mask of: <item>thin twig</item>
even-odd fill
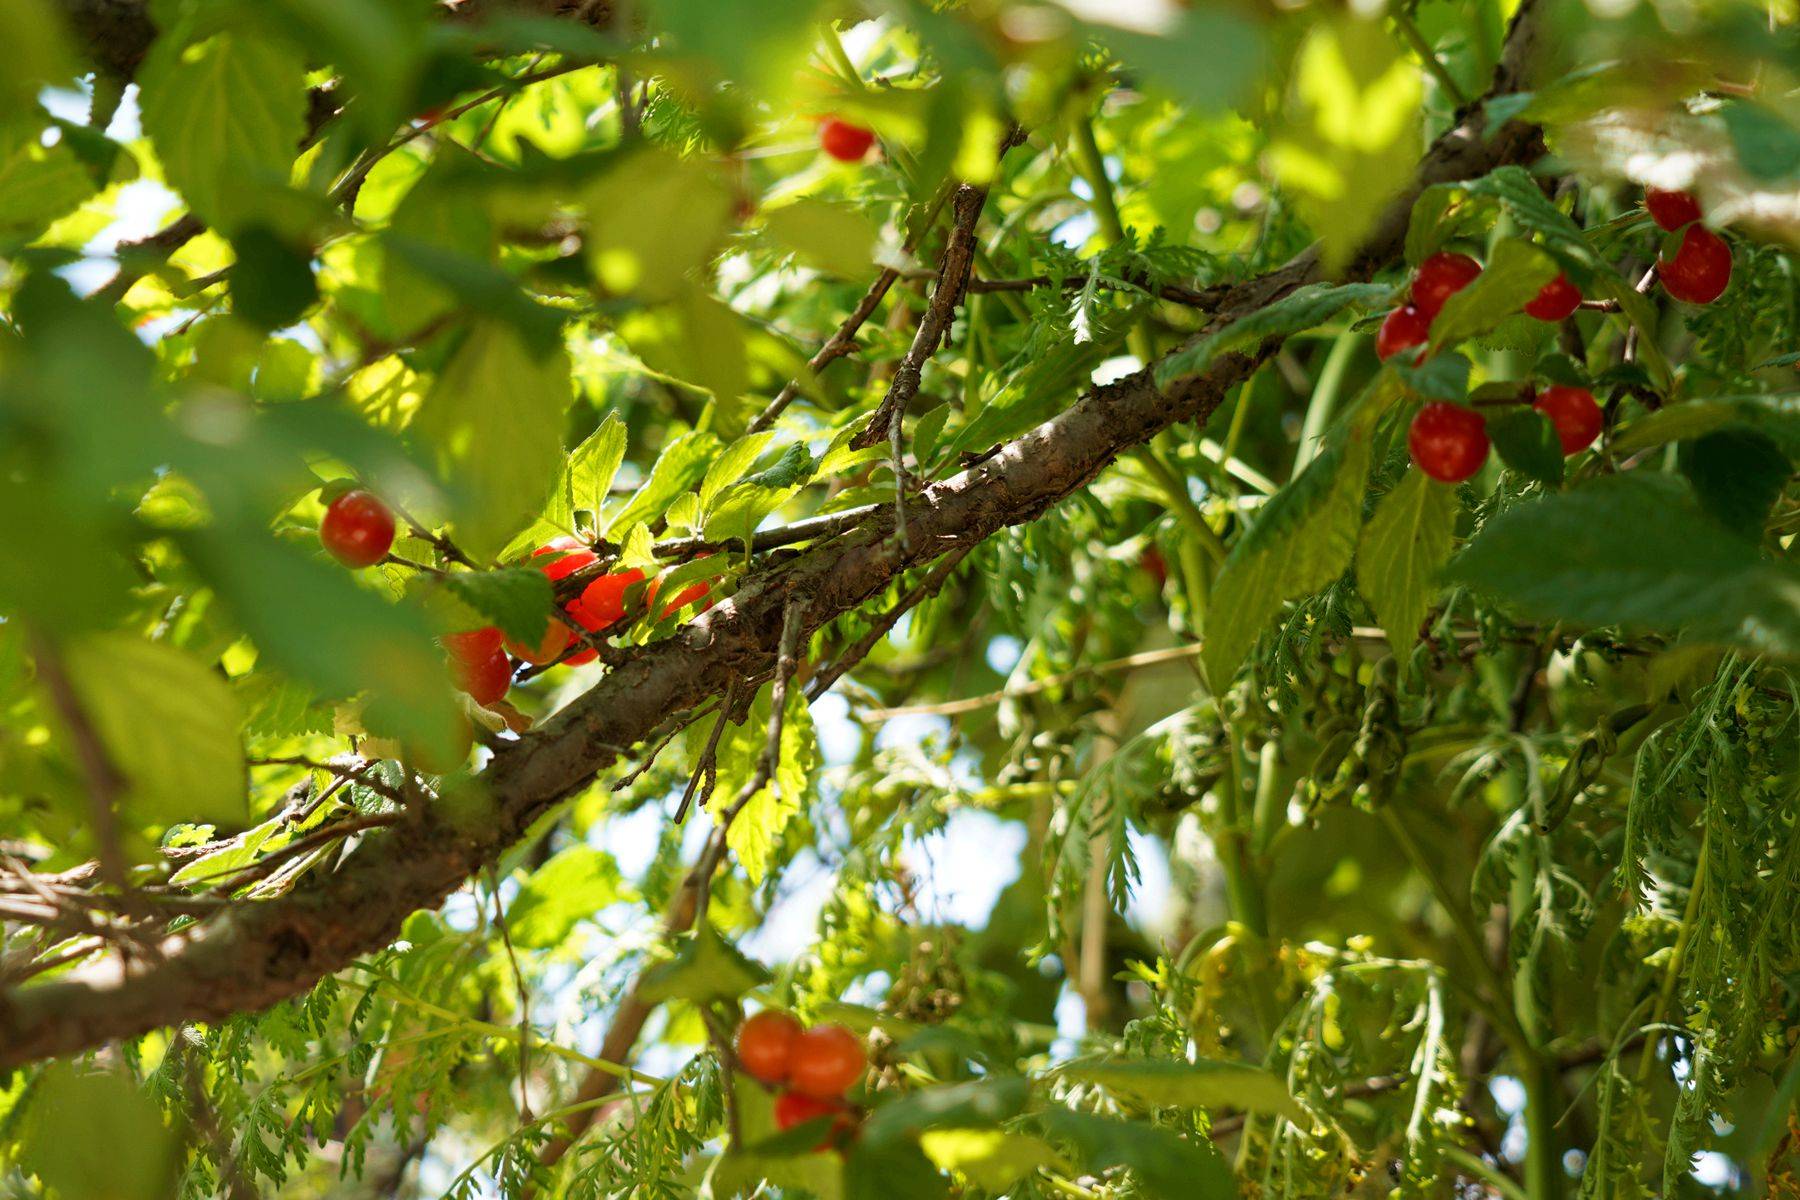
[[[519,1056],[518,1077],[520,1093],[519,1106],[521,1119],[527,1123],[534,1120],[529,1098],[529,1058],[532,1032],[530,1020],[530,993],[511,940],[501,899],[499,877],[492,863],[487,867],[493,902],[493,924],[499,933],[512,971],[519,1008]]]
[[[815,701],[828,692],[841,676],[861,662],[892,629],[903,615],[925,599],[938,593],[973,547],[963,546],[951,552],[930,574],[875,621],[868,631],[827,666],[820,669],[807,684],[808,701]]]
[[[717,780],[717,751],[723,732],[730,721],[736,689],[736,679],[727,682],[726,691],[718,707],[718,716],[673,817],[675,824],[682,824],[697,794],[702,808],[709,802]]]

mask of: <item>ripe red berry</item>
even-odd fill
[[[1698,224],[1689,224],[1673,259],[1658,258],[1659,277],[1668,294],[1678,300],[1698,305],[1710,304],[1724,292],[1729,282],[1732,268],[1732,255],[1729,245],[1714,232]]]
[[[533,552],[532,558],[556,556],[539,567],[551,581],[559,580],[597,561],[599,556],[588,545],[573,537],[562,537],[553,540]]]
[[[625,596],[630,587],[645,578],[641,570],[633,568],[625,571],[601,575],[588,584],[582,592],[577,602],[594,623],[583,622],[585,628],[597,632],[609,627],[625,616]]]
[[[1573,314],[1578,308],[1582,299],[1579,289],[1564,275],[1560,273],[1542,288],[1533,300],[1524,306],[1525,313],[1539,320],[1550,322],[1558,322]]]
[[[788,1014],[772,1010],[763,1010],[746,1019],[739,1028],[736,1040],[737,1057],[744,1070],[758,1080],[770,1084],[784,1083],[788,1076],[792,1049],[795,1041],[802,1031],[800,1023]]]
[[[777,1096],[773,1106],[773,1117],[778,1130],[784,1131],[807,1122],[830,1116],[833,1120],[814,1148],[815,1152],[827,1151],[852,1133],[855,1126],[854,1118],[843,1107],[830,1101],[822,1100],[791,1090],[784,1090]]]
[[[320,539],[327,552],[340,563],[353,569],[369,566],[384,558],[394,542],[396,525],[393,513],[381,500],[367,490],[353,489],[340,494],[328,504],[319,527]]]
[[[472,663],[488,657],[501,648],[504,636],[497,627],[489,626],[472,630],[444,635],[440,640],[455,661]]]
[[[555,661],[573,640],[574,634],[566,623],[552,618],[547,624],[544,636],[536,646],[527,645],[509,637],[504,640],[504,646],[507,652],[515,658],[536,666],[544,666]]]
[[[1587,447],[1598,437],[1604,423],[1603,413],[1590,392],[1580,387],[1558,385],[1547,388],[1535,401],[1534,408],[1545,415],[1554,427],[1565,455],[1572,455]]]
[[[483,650],[478,643],[464,642],[457,646],[450,646],[451,638],[443,639],[451,651],[451,664],[456,686],[470,696],[478,705],[489,706],[501,699],[510,687],[513,668],[510,660],[501,648],[499,630],[482,630],[467,634],[450,636],[471,639],[493,633],[492,646]]]
[[[1673,231],[1700,219],[1702,214],[1696,200],[1689,193],[1646,187],[1644,205],[1654,222],[1665,231]]]
[[[565,605],[565,610],[576,624],[586,631],[596,632],[604,626],[599,619],[591,615],[578,598]],[[565,665],[578,666],[593,662],[598,656],[598,651],[591,647],[586,647],[562,660]],[[571,642],[577,641],[571,629]]]
[[[1435,317],[1449,297],[1472,282],[1482,271],[1481,265],[1469,255],[1451,252],[1439,252],[1425,259],[1415,273],[1410,294],[1412,303],[1428,320]]]
[[[1435,401],[1423,405],[1413,419],[1408,433],[1408,446],[1413,461],[1428,476],[1441,482],[1455,483],[1472,477],[1485,463],[1490,445],[1483,418],[1475,410],[1447,402]]]
[[[1379,359],[1386,361],[1402,351],[1427,343],[1431,319],[1413,305],[1407,303],[1391,311],[1382,323],[1377,333],[1375,346]]]
[[[824,152],[837,160],[847,162],[859,162],[865,157],[875,141],[874,131],[841,120],[835,117],[828,117],[821,123],[819,131],[819,143]]]
[[[837,1099],[861,1078],[867,1063],[866,1054],[861,1040],[849,1030],[837,1024],[825,1024],[804,1031],[796,1038],[791,1052],[789,1078],[794,1090],[817,1099]]]

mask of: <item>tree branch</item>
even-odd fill
[[[205,921],[164,940],[164,959],[126,978],[116,961],[101,961],[52,980],[0,992],[0,1069],[190,1020],[212,1020],[265,1007],[311,988],[319,979],[391,941],[410,912],[435,906],[513,842],[550,807],[582,790],[621,755],[676,715],[722,694],[729,680],[767,673],[776,660],[789,595],[806,596],[802,635],[883,593],[898,573],[1037,517],[1096,477],[1121,453],[1177,422],[1203,420],[1277,347],[1271,338],[1258,352],[1221,354],[1205,372],[1157,388],[1152,367],[1090,391],[1062,412],[956,476],[931,484],[906,502],[911,547],[903,551],[888,537],[893,515],[879,512],[856,530],[747,576],[735,594],[664,641],[623,650],[613,671],[551,718],[499,751],[479,778],[491,806],[491,819],[476,826],[429,809],[358,845],[332,873],[316,873],[279,898],[234,909],[229,920]],[[1364,279],[1397,258],[1412,203],[1427,185],[1479,176],[1499,165],[1533,161],[1543,150],[1539,130],[1514,120],[1492,130],[1478,104],[1433,144],[1411,183],[1384,213],[1346,273]],[[1232,287],[1222,298],[1212,327],[1244,317],[1319,276],[1316,255],[1310,253],[1274,271]],[[1546,0],[1524,0],[1515,17],[1493,91],[1514,92],[1522,85]],[[623,1009],[606,1047],[623,1056],[641,1028]]]

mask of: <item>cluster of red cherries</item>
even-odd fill
[[[830,1117],[830,1124],[815,1150],[827,1150],[841,1145],[854,1134],[857,1122],[853,1109],[844,1101],[845,1093],[861,1079],[868,1062],[861,1039],[843,1026],[829,1023],[807,1028],[789,1014],[766,1009],[746,1019],[738,1030],[735,1047],[739,1068],[762,1083],[778,1089],[773,1107],[774,1122],[781,1131],[812,1121]]]
[[[552,618],[540,643],[530,646],[506,636],[493,625],[446,635],[439,639],[448,653],[454,684],[484,708],[499,702],[511,686],[516,660],[540,667],[556,663],[583,665],[598,657],[592,645],[568,654],[577,637],[569,622]],[[359,569],[380,562],[388,555],[396,534],[396,517],[387,504],[367,489],[353,488],[338,495],[327,504],[318,531],[325,550],[346,568]],[[600,633],[625,618],[628,589],[646,579],[643,571],[633,568],[596,577],[563,607],[571,622],[589,633]],[[543,560],[538,568],[553,582],[600,561],[592,547],[571,536],[541,545],[530,557]],[[693,583],[660,609],[659,619],[707,597],[709,584]],[[654,610],[661,579],[650,579],[644,591],[646,604]]]
[[[1687,193],[1647,189],[1644,205],[1659,228],[1682,235],[1674,254],[1658,256],[1658,277],[1670,296],[1688,303],[1709,304],[1722,294],[1729,281],[1733,258],[1728,243],[1699,223],[1700,207]],[[1470,407],[1436,400],[1421,406],[1409,429],[1408,444],[1412,459],[1427,476],[1453,484],[1472,477],[1486,462],[1491,446],[1483,416]],[[1432,321],[1450,297],[1477,279],[1483,267],[1466,253],[1441,252],[1424,259],[1412,278],[1408,301],[1388,314],[1377,331],[1376,352],[1383,361],[1427,342]],[[1565,456],[1582,451],[1598,437],[1605,419],[1591,392],[1581,387],[1557,385],[1536,394],[1532,406],[1551,422]],[[1557,274],[1524,308],[1525,314],[1548,323],[1570,317],[1582,303],[1582,296],[1565,274]]]

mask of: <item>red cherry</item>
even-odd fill
[[[1524,306],[1525,313],[1539,320],[1550,322],[1558,322],[1568,317],[1578,309],[1582,299],[1581,293],[1564,274],[1560,273],[1542,288],[1533,300]]]
[[[802,1031],[800,1023],[788,1014],[766,1009],[745,1020],[739,1028],[736,1040],[736,1054],[745,1072],[764,1083],[779,1084],[787,1080],[793,1044]]]
[[[439,639],[457,662],[474,663],[491,656],[502,647],[503,635],[497,627],[490,626],[472,630],[444,635]]]
[[[504,696],[511,684],[513,667],[511,661],[496,642],[491,651],[475,658],[465,658],[456,652],[452,652],[452,670],[456,685],[482,707],[490,706]]]
[[[832,1122],[813,1149],[817,1152],[829,1150],[841,1139],[850,1134],[855,1125],[854,1118],[839,1105],[830,1101],[822,1100],[791,1090],[784,1090],[777,1096],[773,1106],[773,1117],[778,1130],[784,1131],[807,1122],[831,1116]]]
[[[795,1090],[816,1099],[837,1099],[862,1076],[868,1062],[861,1039],[844,1027],[836,1024],[825,1024],[806,1030],[795,1039],[790,1058],[790,1081]]]
[[[565,605],[565,610],[575,622],[583,629],[590,632],[595,632],[604,627],[603,623],[591,614],[578,598]],[[593,647],[586,647],[562,660],[565,665],[574,666],[583,665],[595,661],[599,653]],[[571,644],[577,641],[571,629]]]
[[[1379,359],[1386,361],[1402,351],[1425,344],[1428,339],[1430,318],[1413,305],[1407,304],[1394,309],[1383,321],[1378,331],[1375,346]]]
[[[1729,282],[1732,268],[1732,255],[1729,245],[1715,233],[1698,224],[1690,224],[1673,259],[1658,258],[1658,271],[1663,287],[1675,299],[1698,305],[1710,304],[1724,292]]]
[[[1604,423],[1603,413],[1590,392],[1580,387],[1558,385],[1547,388],[1535,401],[1534,408],[1545,415],[1554,427],[1565,455],[1572,455],[1587,447],[1598,437]]]
[[[1646,187],[1644,205],[1655,224],[1667,231],[1674,231],[1701,218],[1701,211],[1696,200],[1689,193]]]
[[[388,552],[394,542],[396,523],[392,511],[375,495],[364,489],[353,489],[340,494],[328,504],[319,527],[320,539],[326,551],[341,564],[354,569],[368,566],[380,561]]]
[[[545,666],[555,661],[569,645],[574,636],[573,631],[562,620],[550,619],[547,624],[544,636],[536,646],[525,645],[509,637],[504,640],[504,647],[513,657],[536,666]]]
[[[562,537],[553,540],[532,553],[534,558],[556,555],[551,561],[541,565],[540,569],[553,581],[559,580],[597,561],[599,556],[588,545],[573,537]]]
[[[684,588],[679,594],[657,613],[657,620],[665,619],[673,613],[689,605],[702,601],[710,593],[710,583],[701,581]],[[660,576],[651,580],[647,586],[645,595],[646,605],[654,610],[662,581]],[[701,552],[695,557],[700,558],[711,557],[711,552]],[[709,610],[713,604],[707,603],[701,606],[701,612]]]
[[[585,628],[597,632],[612,626],[625,615],[625,595],[630,587],[644,578],[643,571],[633,568],[622,572],[611,573],[597,577],[584,588],[577,602],[594,623],[582,622]]]
[[[1159,592],[1166,586],[1169,573],[1167,563],[1157,546],[1153,544],[1146,547],[1142,553],[1139,562],[1141,567],[1151,578]]]
[[[861,162],[875,142],[875,133],[869,129],[846,122],[834,117],[828,117],[821,123],[819,131],[819,143],[824,152],[835,159],[846,162]]]
[[[1440,252],[1425,259],[1416,270],[1410,292],[1412,304],[1428,319],[1435,317],[1449,297],[1472,282],[1482,271],[1481,265],[1469,255],[1451,252]]]
[[[1455,483],[1469,478],[1481,469],[1486,460],[1490,445],[1483,418],[1475,410],[1447,402],[1435,401],[1423,405],[1413,419],[1408,433],[1408,446],[1413,461],[1429,477],[1445,483]]]

